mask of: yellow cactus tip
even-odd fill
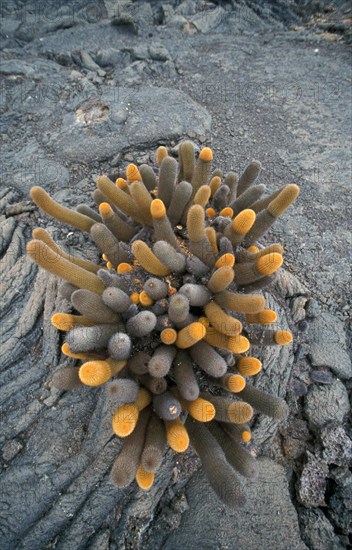
[[[251,432],[247,430],[244,430],[241,435],[242,441],[247,442],[251,441]]]
[[[283,258],[281,254],[277,253],[269,253],[259,258],[256,262],[256,268],[259,273],[264,276],[272,274],[280,268],[283,262]]]
[[[132,433],[137,423],[139,415],[138,409],[134,403],[127,403],[118,408],[115,412],[112,421],[112,427],[115,434],[120,437],[126,437]]]
[[[233,214],[233,209],[229,207],[225,207],[220,211],[219,215],[223,217],[228,217],[232,218],[234,213]]]
[[[107,261],[106,266],[108,269],[112,269],[113,268],[113,264],[109,261]]]
[[[122,274],[130,272],[134,269],[132,267],[130,264],[123,262],[119,264],[117,268],[117,273]]]
[[[158,219],[163,218],[166,214],[166,209],[164,204],[162,200],[158,199],[154,199],[151,203],[150,207],[150,211],[153,218]]]
[[[291,332],[282,330],[280,330],[275,333],[275,342],[279,345],[287,345],[291,343],[293,339]]]
[[[202,398],[198,398],[193,401],[189,402],[187,406],[190,414],[194,419],[200,422],[210,422],[215,417],[216,411],[214,405],[210,402]]]
[[[102,255],[102,259],[105,261],[108,261],[108,259],[106,255],[106,254],[103,253]]]
[[[210,161],[213,159],[213,154],[212,150],[208,147],[204,147],[200,152],[199,157],[201,160],[209,162]]]
[[[162,330],[160,334],[160,338],[161,342],[167,345],[171,345],[174,344],[177,338],[177,333],[175,329],[169,328],[165,328],[167,329]]]
[[[89,386],[98,386],[103,384],[110,379],[112,374],[110,365],[105,361],[98,361],[89,361],[85,363],[80,367],[79,372],[79,377],[82,383]]]
[[[233,352],[231,353],[240,354],[244,353],[249,350],[250,344],[249,340],[245,337],[241,335],[236,335],[238,336],[231,336],[228,341],[229,350]]]
[[[215,209],[211,207],[210,207],[205,210],[205,212],[206,216],[211,219],[213,219],[215,217],[216,213]]]
[[[167,440],[170,447],[176,452],[180,453],[184,452],[188,449],[190,441],[189,436],[185,427],[180,421],[173,421],[167,429]]]
[[[51,324],[56,328],[59,330],[65,330],[63,327],[66,314],[61,313],[57,313],[51,316]],[[71,329],[66,329],[69,330]]]
[[[139,303],[140,297],[139,299],[139,294],[138,292],[134,292],[130,295],[130,299],[132,303],[138,305]]]
[[[267,309],[262,311],[263,312],[259,312],[258,317],[260,323],[263,324],[270,324],[276,322],[277,318],[277,314],[275,311]]]
[[[254,223],[256,218],[256,215],[254,211],[250,209],[245,209],[236,216],[232,222],[232,227],[235,233],[242,235],[244,235],[250,230]]]
[[[235,374],[234,375],[230,375],[227,381],[227,386],[229,390],[233,393],[237,393],[243,390],[246,384],[246,382],[242,375]]]
[[[218,268],[225,266],[233,267],[235,263],[235,257],[233,254],[229,253],[226,253],[219,258],[218,259],[215,264],[215,267]]]
[[[249,246],[246,250],[251,253],[255,253],[259,252],[259,248],[257,246],[253,245],[252,245],[250,246]]]
[[[198,341],[202,339],[206,334],[206,328],[203,323],[198,322],[194,322],[189,325],[189,334],[194,340]]]
[[[138,169],[136,165],[134,164],[129,164],[126,169],[126,177],[128,182],[132,182],[137,180],[141,181],[141,177]]]
[[[156,152],[156,160],[158,165],[160,166],[161,163],[164,158],[168,156],[168,151],[166,147],[164,146],[159,146]]]
[[[260,360],[254,357],[244,357],[239,360],[239,361],[237,365],[237,368],[240,373],[244,376],[253,376],[257,374],[261,371],[262,367],[262,364]]]
[[[154,302],[153,301],[144,290],[139,294],[139,302],[142,306],[147,307],[153,305]]]
[[[120,188],[122,190],[126,189],[128,186],[128,185],[125,179],[120,177],[121,178],[117,178],[116,182],[116,186]]]
[[[104,217],[109,217],[113,216],[113,211],[111,207],[108,203],[104,202],[99,205],[99,210],[100,214]]]
[[[250,421],[253,416],[254,411],[251,405],[243,401],[235,401],[230,404],[227,410],[227,414],[230,421],[239,424],[245,424]]]
[[[141,490],[146,490],[150,489],[153,484],[155,476],[154,472],[146,472],[140,464],[136,476],[136,481]]]

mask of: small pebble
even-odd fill
[[[327,371],[318,370],[314,370],[310,373],[310,377],[313,383],[326,384],[332,384],[333,380],[333,377],[331,372]]]

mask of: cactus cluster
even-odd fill
[[[249,423],[255,411],[277,418],[285,417],[288,408],[283,400],[254,387],[250,378],[261,370],[261,361],[251,355],[251,345],[286,345],[292,341],[291,332],[271,328],[276,319],[275,312],[266,308],[261,290],[272,282],[283,261],[281,245],[262,246],[257,242],[299,194],[297,185],[288,185],[265,197],[265,185],[255,183],[260,172],[260,162],[252,161],[240,177],[230,171],[223,179],[221,171],[212,169],[212,150],[205,146],[197,157],[192,143],[184,140],[179,146],[178,163],[163,146],[156,151],[156,167],[128,165],[125,177],[113,182],[105,175],[98,178],[93,197],[99,212],[82,203],[74,211],[59,205],[40,187],[31,188],[31,196],[36,205],[54,218],[88,233],[101,253],[101,265],[68,254],[55,243],[44,229],[36,228],[27,247],[29,255],[39,266],[65,280],[59,291],[71,302],[74,313],[56,313],[51,319],[56,328],[66,332],[62,353],[80,361],[80,366],[61,365],[53,374],[53,385],[63,390],[104,384],[111,411],[113,432],[125,441],[111,471],[112,482],[119,488],[127,487],[134,479],[143,490],[151,488],[167,445],[177,453],[185,452],[190,443],[199,455],[211,486],[227,506],[240,507],[245,501],[243,484],[236,471],[247,478],[257,475],[256,461],[244,445],[252,438]]]

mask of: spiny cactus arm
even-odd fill
[[[204,424],[188,418],[186,422],[186,427],[189,433],[192,445],[201,459],[202,465],[211,486],[221,501],[231,508],[239,508],[245,505],[246,500],[242,485],[232,468],[227,461],[223,451],[216,439],[209,431]]]
[[[129,242],[135,234],[136,232],[135,228],[134,228],[123,220],[112,208],[108,202],[104,202],[99,205],[99,211],[101,215],[102,220],[107,227],[111,232],[117,240],[121,240],[125,242]]]
[[[156,199],[151,202],[150,208],[150,212],[154,229],[154,236],[157,241],[160,240],[166,241],[168,243],[177,251],[179,250],[179,245],[176,237],[170,222],[166,214],[166,208],[162,200]]]
[[[32,240],[27,245],[27,252],[32,260],[45,270],[62,278],[79,288],[85,288],[94,292],[100,295],[103,293],[105,287],[99,278],[94,274],[72,263],[56,253],[43,242],[38,240]]]
[[[78,290],[77,287],[66,281],[63,281],[59,288],[59,295],[60,297],[65,299],[70,302],[72,294],[77,290]]]
[[[141,465],[146,472],[155,472],[160,467],[165,449],[166,445],[166,431],[162,421],[154,412],[150,418],[148,423],[145,440],[143,451],[141,457]]]
[[[205,336],[206,330],[202,323],[194,322],[183,328],[178,332],[176,342],[176,346],[181,349],[185,349],[189,348],[201,340]]]
[[[89,217],[96,222],[101,223],[102,219],[100,215],[87,205],[83,203],[76,206],[76,211],[81,214]]]
[[[104,290],[102,297],[103,303],[111,310],[117,313],[123,313],[127,311],[132,304],[130,297],[124,291],[119,288],[113,287],[109,287]]]
[[[141,414],[140,413],[151,403],[152,397],[149,391],[144,388],[141,388],[138,393],[136,400],[133,402],[124,404],[118,407],[115,412],[112,419],[112,427],[115,434],[120,437],[127,437],[134,432]]]
[[[263,236],[273,224],[295,200],[299,193],[299,187],[294,184],[289,184],[278,194],[276,198],[271,201],[265,210],[260,211],[252,228],[246,235],[245,242],[250,244],[255,242]]]
[[[184,215],[184,211],[186,206],[189,202],[192,194],[192,187],[190,183],[186,181],[181,181],[176,187],[171,200],[167,213],[169,219],[172,226],[176,226],[183,219]]]
[[[205,208],[209,200],[211,192],[209,185],[202,185],[197,191],[194,197],[194,204],[197,204]]]
[[[76,315],[65,313],[55,313],[51,318],[51,322],[53,326],[59,330],[63,331],[67,331],[71,330],[76,327],[86,327],[93,326],[94,322],[86,317],[80,315]]]
[[[233,336],[228,336],[216,330],[213,326],[209,326],[206,330],[206,334],[204,338],[205,342],[206,342],[212,346],[227,350],[234,354],[238,354],[245,353],[249,348],[250,344],[249,340],[245,337],[241,335]]]
[[[181,398],[191,401],[195,400],[199,395],[199,387],[194,371],[190,357],[188,353],[181,350],[178,350],[176,357],[173,364],[173,373],[176,384],[180,394]]]
[[[208,184],[210,177],[211,172],[213,155],[212,150],[208,147],[204,147],[200,152],[197,161],[196,161],[191,181],[193,189],[192,195],[193,197],[201,186]]]
[[[154,275],[161,276],[165,276],[171,273],[171,269],[167,267],[156,257],[147,244],[140,240],[138,240],[133,242],[132,247],[132,252],[143,268],[150,273]]]
[[[163,393],[167,390],[168,386],[166,378],[161,377],[157,378],[152,376],[148,374],[144,374],[139,376],[139,379],[143,385],[145,387],[154,395],[159,395]]]
[[[244,313],[257,313],[263,310],[265,306],[265,298],[257,294],[249,295],[251,294],[244,295],[239,293],[235,293],[227,290],[223,290],[214,296],[214,301],[221,307],[226,308],[232,311]]]
[[[170,298],[168,312],[169,317],[171,321],[177,325],[182,322],[186,320],[189,314],[190,303],[187,297],[180,293],[176,293],[175,295]]]
[[[105,304],[100,296],[93,292],[85,289],[74,290],[71,296],[71,302],[75,309],[81,313],[82,315],[91,320],[98,323],[116,323],[120,321],[120,317],[117,313],[113,311]]]
[[[219,253],[217,242],[217,235],[215,229],[212,227],[206,227],[205,230],[205,235],[209,241],[210,243],[213,254],[217,256]]]
[[[53,386],[60,390],[64,390],[64,391],[78,388],[83,386],[81,382],[78,375],[79,369],[73,366],[61,365],[55,372],[51,381]]]
[[[127,321],[126,325],[126,329],[129,334],[134,337],[138,338],[142,338],[146,336],[152,332],[156,325],[157,319],[154,313],[150,311],[141,311],[136,315],[132,317]]]
[[[221,292],[227,288],[232,282],[234,278],[234,270],[229,266],[226,265],[219,268],[214,272],[209,280],[207,285],[209,290],[213,293]]]
[[[213,176],[210,181],[209,185],[210,191],[210,197],[213,198],[215,194],[221,185],[221,177],[217,176]]]
[[[121,245],[108,228],[104,224],[100,224],[96,223],[92,227],[90,232],[93,239],[100,251],[107,256],[108,260],[112,265],[115,269],[121,262],[127,262],[130,258],[128,254]]]
[[[148,278],[144,284],[143,288],[146,293],[150,296],[152,300],[156,301],[166,297],[168,294],[168,285],[163,281],[159,279],[155,278]]]
[[[204,308],[205,313],[211,324],[216,330],[226,335],[231,336],[236,336],[240,334],[242,330],[242,325],[240,321],[229,315],[225,313],[223,309],[219,305],[212,301],[211,300]]]
[[[230,201],[235,200],[237,192],[238,178],[237,174],[233,172],[229,172],[226,176],[224,180],[224,184],[229,187],[230,191]]]
[[[248,478],[256,478],[258,475],[258,463],[248,451],[242,447],[242,445],[237,441],[231,438],[220,425],[216,422],[211,422],[206,426],[219,443],[225,454],[226,459],[233,468],[242,475]]]
[[[160,418],[170,421],[181,415],[182,409],[180,403],[170,391],[167,391],[160,395],[154,396],[153,401],[153,408]]]
[[[219,211],[223,209],[228,205],[229,201],[230,190],[228,186],[224,184],[222,184],[215,193],[212,202],[212,207],[216,210],[214,211]]]
[[[158,166],[160,166],[163,159],[168,156],[168,151],[166,147],[164,146],[160,146],[157,148],[156,155],[156,162]]]
[[[203,285],[198,284],[186,283],[180,288],[178,292],[184,295],[188,300],[190,305],[196,307],[201,307],[207,304],[211,298],[211,294],[207,288]]]
[[[193,176],[195,165],[195,151],[193,145],[190,141],[186,141],[181,143],[179,149],[179,169],[178,182],[185,180],[191,182]]]
[[[80,267],[92,273],[96,273],[100,269],[99,266],[88,260],[82,259],[71,254],[66,253],[62,248],[57,245],[50,235],[45,229],[41,228],[35,228],[32,232],[33,239],[42,241],[58,255],[62,256],[63,258]]]
[[[113,204],[127,214],[133,219],[139,223],[149,225],[145,221],[143,215],[132,198],[118,187],[110,180],[106,176],[102,176],[98,178],[97,183],[98,188],[103,194],[106,200],[107,199]]]
[[[62,222],[87,232],[89,232],[91,227],[95,222],[89,217],[74,211],[63,206],[50,197],[50,195],[41,187],[36,186],[31,188],[30,193],[32,199],[36,205],[52,217]]]
[[[214,348],[205,342],[204,341],[200,341],[190,348],[189,352],[194,362],[205,372],[209,375],[217,378],[223,376],[227,370],[227,365],[225,361],[221,355],[216,352]]]
[[[207,392],[206,397],[215,407],[216,411],[215,420],[222,422],[228,422],[236,424],[244,424],[249,422],[253,416],[253,409],[251,405],[244,401],[239,401],[226,397],[210,395]],[[243,397],[241,392],[236,395],[236,397]]]
[[[255,282],[265,276],[271,275],[277,271],[281,266],[283,262],[283,259],[281,255],[277,253],[273,253],[261,257],[254,262],[249,262],[236,264],[235,271],[235,281],[237,285],[250,284]]]
[[[164,240],[158,240],[153,247],[153,251],[159,260],[169,268],[173,271],[177,273],[184,273],[186,266],[186,256],[182,253],[178,253],[169,243]]]
[[[144,218],[144,224],[152,225],[153,222],[150,210],[152,201],[152,198],[148,190],[142,181],[135,181],[130,184],[129,188],[131,196],[142,214]]]
[[[286,417],[288,413],[288,409],[287,405],[283,399],[272,395],[264,391],[247,384],[245,388],[238,394],[240,398],[244,399],[245,401],[253,406],[255,410],[272,418],[277,419],[282,419]]]
[[[204,263],[211,268],[215,263],[215,258],[209,241],[205,234],[204,219],[205,218],[204,209],[199,205],[192,205],[188,212],[187,219],[187,226],[189,241],[189,249],[194,254]]]
[[[167,209],[171,202],[177,178],[177,161],[173,158],[167,155],[162,161],[160,165],[158,187],[158,197],[164,204]]]
[[[207,276],[210,270],[210,268],[197,257],[192,255],[191,256],[187,256],[186,261],[186,265],[187,271],[196,277],[202,277]]]
[[[292,341],[292,336],[291,332],[282,330],[276,330],[259,329],[255,330],[249,330],[249,337],[252,345],[264,345],[268,346],[273,345],[289,345]]]
[[[115,405],[119,405],[127,403],[131,403],[135,401],[138,397],[139,387],[136,381],[132,380],[128,378],[118,378],[111,381],[106,385],[106,393],[110,403]],[[126,361],[123,361],[124,365],[126,364]]]
[[[259,200],[259,198],[263,195],[266,190],[266,186],[263,184],[258,184],[260,185],[253,186],[248,189],[243,193],[235,200],[230,203],[230,206],[233,210],[235,216],[239,214],[242,210],[250,208],[252,204]]]
[[[156,176],[151,166],[150,166],[146,164],[142,164],[139,168],[140,173],[144,184],[148,191],[152,191],[156,188],[157,184]]]
[[[108,347],[109,355],[114,359],[118,361],[126,360],[130,357],[132,344],[129,336],[122,332],[116,332],[110,337],[108,343]]]
[[[96,324],[92,327],[81,327],[75,328],[68,332],[66,336],[66,340],[71,350],[75,353],[83,353],[98,350],[102,350],[107,347],[110,338],[115,334],[118,329],[118,325],[106,324]]]
[[[173,420],[169,421],[164,421],[166,431],[167,441],[171,449],[175,451],[180,453],[184,452],[188,449],[190,441],[187,430],[183,423],[181,421],[179,417],[178,417]]]
[[[125,440],[121,451],[114,463],[111,472],[111,478],[112,482],[116,487],[121,488],[127,487],[134,479],[137,473],[143,448],[147,425],[151,411],[149,407],[140,414],[136,428]]]
[[[255,222],[256,216],[254,212],[250,209],[246,209],[239,213],[230,224],[228,224],[223,234],[230,240],[233,245],[236,245],[240,243],[245,240],[247,234],[250,230]]]
[[[174,359],[176,355],[176,347],[167,345],[162,345],[157,348],[154,353],[148,364],[148,370],[151,376],[158,378],[163,377],[167,375],[170,369]]]
[[[246,168],[240,178],[239,178],[237,190],[237,195],[238,197],[250,187],[258,177],[260,173],[261,169],[261,164],[258,160],[253,160]]]

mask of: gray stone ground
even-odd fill
[[[352,374],[348,339],[350,243],[351,99],[350,33],[351,11],[347,2],[218,2],[129,2],[76,0],[44,3],[12,1],[1,4],[1,186],[0,190],[1,302],[1,479],[0,548],[5,549],[179,549],[338,549],[350,547],[352,478],[349,469],[352,454],[349,394]],[[109,471],[120,444],[112,435],[104,395],[100,390],[61,393],[50,387],[52,371],[60,362],[60,336],[49,323],[52,313],[68,307],[57,295],[57,280],[37,270],[24,253],[33,226],[45,226],[67,247],[81,248],[92,259],[96,253],[80,234],[43,217],[28,201],[28,189],[39,183],[67,206],[87,200],[96,176],[104,172],[117,176],[129,161],[150,162],[158,143],[173,147],[186,136],[199,145],[212,145],[220,168],[241,170],[253,158],[261,159],[264,169],[261,179],[272,191],[288,181],[300,184],[302,191],[297,203],[275,227],[268,239],[285,245],[286,268],[267,298],[278,309],[281,326],[289,325],[295,336],[294,349],[270,352],[256,384],[287,398],[291,412],[286,424],[278,426],[261,417],[254,422],[253,452],[261,455],[259,480],[248,485],[249,501],[244,511],[231,513],[212,494],[192,450],[178,457],[167,454],[153,489],[144,495],[133,486],[119,492],[110,485]]]

